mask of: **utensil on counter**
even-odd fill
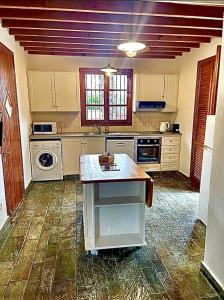
[[[160,125],[160,132],[162,133],[166,132],[170,129],[170,125],[169,122],[161,122]]]

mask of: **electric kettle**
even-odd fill
[[[160,125],[160,132],[163,133],[169,130],[170,129],[170,125],[169,122],[161,122]]]

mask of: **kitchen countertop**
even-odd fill
[[[92,183],[114,182],[133,181],[147,181],[151,178],[126,154],[114,154],[114,161],[120,169],[117,171],[102,171],[99,162],[99,155],[82,155],[80,158],[80,178],[81,182],[85,184]]]
[[[171,132],[161,133],[157,131],[147,131],[142,132],[114,132],[98,134],[96,133],[92,133],[72,132],[65,132],[63,133],[42,135],[38,134],[37,135],[31,134],[30,136],[30,140],[40,140],[59,139],[63,138],[82,137],[111,137],[122,136],[126,137],[135,136],[160,136],[174,136],[181,135],[181,133],[175,133]]]

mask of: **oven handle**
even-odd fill
[[[147,145],[137,144],[137,147],[151,147],[160,146],[160,144]]]

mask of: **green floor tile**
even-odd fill
[[[166,172],[166,175],[159,173],[153,174],[154,180],[154,199],[152,208],[146,208],[145,220],[147,245],[143,247],[128,248],[99,251],[99,255],[95,257],[86,254],[84,247],[82,204],[83,199],[82,186],[76,179],[62,181],[34,183],[16,214],[12,219],[9,228],[0,242],[0,300],[5,294],[6,299],[31,299],[112,300],[167,300],[206,300],[220,299],[217,293],[200,272],[200,264],[203,258],[206,229],[197,219],[197,214],[199,194],[190,190],[186,178],[175,172]]]

